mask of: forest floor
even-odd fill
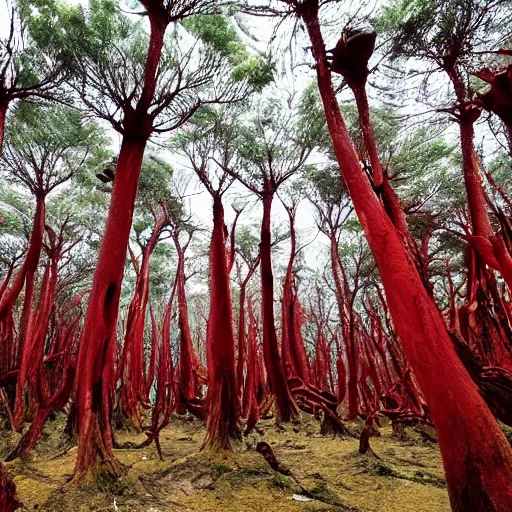
[[[237,446],[233,454],[213,455],[200,450],[205,434],[204,427],[199,421],[174,418],[169,426],[161,432],[162,449],[165,460],[160,462],[154,445],[142,449],[116,450],[116,457],[128,467],[127,475],[118,482],[76,487],[66,486],[74,469],[76,447],[62,446],[64,424],[58,419],[48,425],[36,453],[29,459],[5,464],[17,486],[19,496],[27,511],[65,512],[114,511],[124,512],[209,511],[244,512],[248,511],[315,512],[320,511],[375,512],[446,512],[450,510],[438,446],[428,435],[422,435],[414,428],[407,428],[403,439],[399,440],[387,425],[381,429],[382,437],[371,438],[371,445],[378,458],[357,454],[358,438],[335,439],[321,435],[319,421],[304,414],[301,425],[287,425],[279,430],[271,419],[258,423],[258,429]],[[293,472],[293,478],[274,472],[255,448],[258,441],[265,441],[271,445],[277,458]],[[117,441],[139,442],[145,439],[145,434],[117,432]],[[2,432],[4,444],[0,452],[5,452],[16,439]],[[356,433],[361,424],[349,423],[349,428]]]

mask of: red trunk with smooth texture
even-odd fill
[[[335,153],[357,213],[379,268],[391,314],[405,351],[432,412],[438,435],[452,508],[456,512],[471,510],[499,511],[507,510],[512,502],[512,487],[509,482],[512,469],[512,449],[457,356],[449,337],[441,314],[427,293],[397,234],[362,171],[340,112],[331,81],[331,73],[327,64],[324,43],[318,19],[318,1],[310,0],[296,7],[306,23],[317,65],[317,78]]]
[[[230,441],[239,437],[240,402],[237,392],[235,362],[235,345],[233,327],[231,294],[225,236],[224,211],[220,195],[213,195],[213,229],[210,247],[210,304],[207,334],[208,386],[207,402],[208,409],[206,446],[215,450],[220,449],[230,449]]]

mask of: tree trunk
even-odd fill
[[[274,194],[267,192],[263,197],[263,216],[261,230],[260,255],[261,261],[262,301],[263,341],[263,348],[265,365],[267,372],[270,390],[276,397],[278,416],[278,421],[287,422],[298,415],[298,409],[288,387],[277,340],[274,317],[274,296],[273,277],[271,257],[271,206]]]
[[[17,383],[15,404],[13,418],[13,427],[16,431],[21,427],[25,412],[25,388],[28,379],[30,383],[30,390],[33,394],[41,376],[39,372],[43,359],[45,341],[56,292],[58,272],[58,263],[60,259],[60,249],[49,255],[50,259],[47,265],[43,279],[40,302],[37,312],[31,312],[22,346],[22,353],[20,369]]]
[[[152,131],[152,121],[148,113],[155,92],[158,68],[163,46],[165,32],[168,22],[158,10],[149,14],[151,32],[144,69],[143,84],[140,98],[135,109],[126,108],[123,120],[124,135],[118,160],[110,207],[99,256],[94,275],[79,350],[77,370],[78,375],[76,392],[77,424],[79,439],[74,478],[74,482],[103,473],[108,477],[116,478],[124,468],[114,459],[111,426],[111,409],[114,380],[114,355],[116,344],[116,330],[122,279],[142,162],[147,141]]]
[[[160,236],[164,223],[163,219],[158,219],[155,223],[150,239],[143,251],[142,260],[137,279],[134,296],[129,306],[125,339],[119,373],[121,380],[120,400],[123,413],[135,426],[139,431],[142,427],[142,414],[141,405],[146,403],[148,391],[146,387],[144,356],[144,331],[146,312],[149,295],[149,268],[150,258]]]
[[[261,371],[256,338],[256,324],[253,312],[252,302],[250,297],[248,303],[249,324],[248,328],[247,353],[247,372],[243,395],[243,417],[247,419],[246,428],[244,434],[247,435],[255,425],[259,418],[259,410],[258,395],[261,384]]]
[[[235,362],[235,345],[233,327],[231,294],[229,277],[228,262],[224,232],[225,228],[223,207],[220,195],[213,195],[213,229],[210,247],[210,304],[207,333],[208,387],[207,403],[208,409],[206,447],[215,450],[231,449],[230,440],[239,438],[240,401],[237,392]]]
[[[512,487],[509,480],[512,469],[512,451],[505,437],[456,354],[439,310],[427,293],[394,228],[361,169],[332,88],[331,73],[326,61],[325,47],[318,19],[318,1],[309,0],[297,8],[306,23],[317,65],[317,78],[335,153],[357,213],[380,271],[391,314],[405,351],[432,412],[437,429],[452,509],[456,512],[475,510],[495,512],[509,509],[512,501]]]
[[[297,376],[305,383],[309,383],[310,379],[308,360],[303,342],[300,336],[301,320],[299,316],[301,312],[298,302],[298,298],[294,295],[293,286],[293,268],[296,255],[296,235],[294,223],[294,215],[288,212],[290,221],[291,250],[283,287],[281,328],[282,332],[282,354],[286,377]]]
[[[43,195],[36,198],[36,208],[26,257],[17,274],[10,289],[4,293],[0,305],[0,342],[5,342],[9,334],[9,326],[12,321],[12,309],[24,286],[25,290],[20,328],[20,340],[23,340],[23,333],[27,326],[29,315],[31,311],[34,286],[34,281],[40,257],[43,240],[45,221],[45,199]],[[17,346],[17,353],[21,354],[21,346]]]
[[[186,296],[185,283],[184,255],[180,248],[178,257],[177,282],[178,318],[178,322],[180,333],[180,349],[179,362],[177,372],[177,410],[178,414],[185,414],[187,407],[187,403],[195,399],[199,388],[199,362],[193,345],[188,316],[188,305]]]
[[[116,343],[116,329],[121,286],[140,172],[147,139],[133,139],[125,137],[121,146],[107,222],[95,271],[82,334],[78,359],[76,402],[78,415],[77,427],[79,436],[78,451],[74,479],[78,480],[98,472],[106,472],[109,476],[116,477],[120,469],[112,451],[111,408],[114,380],[114,354]]]
[[[247,353],[246,346],[245,323],[246,325],[245,314],[245,308],[246,296],[247,282],[244,280],[240,287],[239,304],[238,341],[237,376],[237,386],[238,396],[242,398],[242,393],[244,381],[244,367],[246,360],[246,355]]]
[[[18,509],[22,507],[22,503],[16,500],[16,486],[12,479],[6,474],[4,468],[0,463],[0,510],[3,512],[13,512]]]

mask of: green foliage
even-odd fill
[[[341,203],[342,199],[346,196],[347,192],[341,177],[341,174],[338,166],[334,165],[324,168],[319,168],[315,166],[308,166],[305,170],[304,177],[308,180],[318,193],[320,200],[328,204],[337,205]]]
[[[445,69],[449,69],[455,64],[468,63],[474,48],[481,45],[488,49],[503,43],[510,34],[510,10],[512,3],[508,0],[491,3],[485,0],[395,0],[383,9],[376,22],[377,31],[386,33],[389,38],[392,57],[411,57],[432,60]]]
[[[85,120],[79,111],[58,105],[39,105],[31,103],[19,103],[8,119],[5,146],[0,164],[0,171],[4,172],[7,182],[20,183],[28,187],[32,193],[41,193],[46,194],[72,177],[88,160],[97,150],[101,151],[102,133],[97,124]]]
[[[223,56],[227,58],[232,67],[231,75],[235,82],[247,81],[255,90],[259,92],[274,79],[274,64],[258,56],[250,54],[227,17],[223,15],[198,15],[183,20],[182,24],[189,32],[201,38],[201,40]]]

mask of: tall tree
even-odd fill
[[[240,127],[239,139],[237,143],[240,162],[237,166],[225,166],[226,170],[238,179],[242,184],[259,197],[263,205],[263,213],[260,236],[260,261],[264,358],[271,392],[275,395],[278,413],[278,421],[288,421],[299,413],[289,390],[278,344],[274,314],[274,278],[272,269],[271,246],[271,216],[273,199],[280,186],[303,167],[313,148],[312,139],[308,123],[300,124],[295,121],[296,107],[286,108],[285,103],[278,100],[271,100],[267,104],[259,105],[256,118],[249,125]]]
[[[356,211],[379,269],[393,320],[431,411],[436,425],[453,510],[461,512],[470,508],[495,511],[506,509],[512,498],[512,490],[508,484],[508,475],[512,468],[512,451],[499,427],[456,354],[439,310],[425,289],[419,275],[402,244],[397,232],[372,189],[370,182],[363,172],[339,108],[332,84],[331,71],[326,55],[326,48],[320,25],[320,3],[316,0],[286,0],[282,3],[303,22],[311,42],[318,84],[335,153]],[[443,389],[442,382],[451,382],[450,393]]]
[[[110,423],[113,386],[114,351],[120,292],[134,206],[145,147],[151,135],[175,130],[189,119],[203,103],[229,102],[244,94],[247,74],[236,77],[230,76],[233,66],[226,55],[207,42],[200,52],[196,53],[196,42],[184,50],[182,23],[186,18],[209,13],[216,9],[216,4],[210,0],[169,1],[164,4],[151,0],[142,0],[143,16],[149,21],[149,35],[140,23],[135,23],[117,9],[116,3],[106,0],[91,3],[88,10],[80,6],[70,9],[57,6],[52,10],[35,13],[34,17],[53,34],[51,44],[70,48],[73,73],[69,83],[86,109],[110,123],[122,136],[109,212],[88,305],[80,347],[78,370],[82,377],[77,384],[76,397],[78,416],[79,447],[74,479],[78,481],[104,472],[114,477],[124,470],[114,458]],[[166,36],[167,28],[172,25],[175,29]],[[187,34],[194,34],[195,26]]]

